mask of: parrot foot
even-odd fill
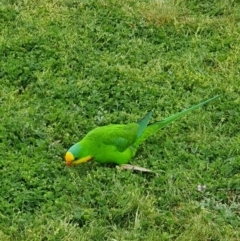
[[[120,168],[121,169],[127,170],[140,171],[142,172],[155,173],[149,169],[148,169],[141,167],[136,166],[128,164],[124,164],[119,166]]]

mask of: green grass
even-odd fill
[[[100,241],[151,240],[240,241],[240,133],[240,90],[239,86],[240,60],[240,3],[233,0],[204,1],[188,0],[137,1],[97,0],[92,1],[62,0],[53,1],[49,0],[29,1],[3,0],[0,4],[0,114],[0,239],[5,241],[62,240]],[[141,147],[131,163],[160,172],[159,176],[136,173],[94,163],[68,168],[63,161],[64,152],[94,127],[114,123],[125,123],[137,121],[149,110],[153,111],[153,122],[161,119],[208,98],[220,93],[221,97],[172,124],[147,140]],[[206,185],[206,189],[200,192],[196,190],[198,185]]]

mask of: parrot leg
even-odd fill
[[[124,164],[119,166],[121,170],[122,169],[128,170],[139,171],[144,172],[155,173],[149,169],[144,168],[128,164]]]

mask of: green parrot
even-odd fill
[[[153,124],[148,125],[151,117],[151,112],[147,113],[141,120],[136,123],[124,124],[112,124],[96,128],[91,131],[79,142],[73,145],[67,152],[65,156],[66,165],[68,166],[81,164],[89,161],[93,160],[100,163],[111,163],[121,165],[126,165],[135,154],[140,144],[157,131],[170,123],[186,114],[211,101],[215,99],[220,96],[216,96],[212,98],[193,106],[192,107]]]

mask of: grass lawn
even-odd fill
[[[85,241],[163,241],[167,240],[188,241],[240,241],[240,27],[240,3],[236,0],[145,0],[141,1],[129,0],[23,0],[1,0],[0,7],[0,169],[0,241],[70,241],[74,240]],[[115,123],[126,123],[138,121],[149,110],[153,111],[152,123],[218,94],[222,96],[175,122],[152,136],[143,143],[130,163],[156,171],[158,175],[127,171],[114,167],[92,163],[69,168],[64,164],[63,157],[67,149],[95,127]]]

